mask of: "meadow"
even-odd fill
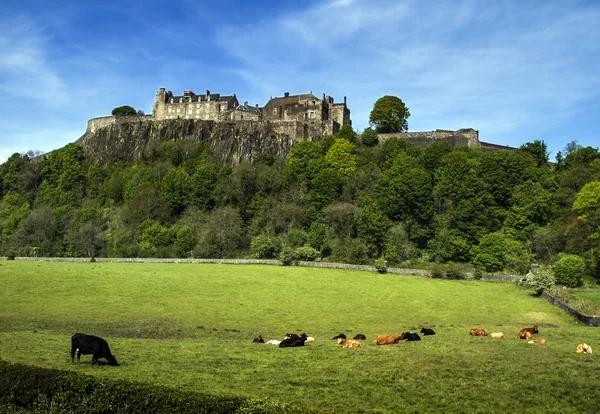
[[[79,372],[93,376],[161,384],[183,390],[260,397],[309,408],[342,412],[505,412],[600,412],[600,390],[596,384],[600,365],[596,355],[575,354],[576,345],[585,342],[594,346],[600,343],[600,329],[583,326],[560,309],[514,284],[475,281],[457,281],[332,269],[247,265],[35,262],[5,261],[0,266],[0,358],[6,361]],[[82,356],[82,364],[70,363],[70,336],[77,331],[105,337],[121,366],[89,366],[90,356]],[[383,346],[373,344],[376,335],[419,330],[423,325],[435,329],[437,335],[422,337],[422,341]],[[251,342],[259,333],[266,339],[282,339],[286,332],[306,333],[317,339],[303,348],[284,348]],[[342,331],[350,337],[359,332],[368,336],[359,349],[341,349],[331,338]],[[520,328],[537,324],[547,345],[532,345],[515,337]],[[468,336],[469,329],[478,327],[506,333],[504,340]]]

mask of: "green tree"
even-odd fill
[[[479,245],[472,248],[473,263],[477,266],[487,271],[494,272],[500,271],[506,269],[520,273],[526,272],[530,267],[531,263],[531,259],[523,245],[519,242],[500,232],[485,234],[481,239]]]
[[[327,165],[336,170],[340,175],[345,177],[355,172],[357,167],[357,162],[355,153],[356,149],[355,145],[343,138],[337,138],[325,156],[325,161]]]
[[[367,203],[360,213],[357,224],[358,237],[364,242],[368,249],[369,254],[371,258],[377,257],[381,256],[385,245],[386,237],[388,231],[392,225],[392,223],[381,210],[377,208],[374,202],[367,202]]]
[[[583,259],[576,255],[560,254],[558,260],[553,265],[554,274],[557,283],[569,287],[576,287],[583,284],[585,269],[585,263]]]
[[[334,136],[335,139],[344,139],[348,141],[349,142],[354,143],[356,138],[356,134],[353,129],[351,125],[347,124],[344,124]]]
[[[373,147],[378,145],[379,141],[378,135],[375,129],[369,127],[364,130],[361,135],[361,139],[363,144],[367,147]]]
[[[408,129],[408,124],[407,120],[410,116],[410,112],[402,100],[395,96],[387,95],[378,99],[375,103],[369,117],[369,123],[380,133],[406,132]]]
[[[590,248],[592,256],[594,256],[594,246],[600,239],[600,181],[593,181],[585,185],[577,195],[572,207],[572,210],[578,214],[578,221],[582,222],[585,225],[587,236],[590,241]]]
[[[136,110],[133,107],[126,105],[118,107],[117,107],[113,109],[111,113],[112,115],[117,117],[122,116],[132,116],[137,114]]]
[[[162,181],[162,192],[165,198],[175,213],[181,212],[189,202],[192,189],[192,184],[191,179],[186,170],[180,167],[176,167],[167,171]]]
[[[266,234],[260,234],[252,238],[250,248],[254,256],[259,259],[270,259],[274,257],[275,253],[275,247],[271,239]]]
[[[548,159],[549,155],[546,143],[540,140],[534,140],[536,141],[526,143],[521,145],[520,149],[525,152],[531,154],[536,161],[538,167],[544,166],[548,164]]]

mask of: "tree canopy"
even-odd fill
[[[409,109],[401,99],[395,96],[387,95],[378,99],[375,103],[369,117],[369,123],[380,133],[406,132],[408,129],[408,124],[407,120],[410,116],[410,112]]]
[[[122,106],[120,106],[113,109],[111,113],[114,116],[130,116],[135,115],[138,113],[133,107],[126,105]]]

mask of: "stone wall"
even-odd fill
[[[541,296],[545,298],[554,305],[559,307],[585,324],[593,326],[600,326],[600,316],[596,315],[585,315],[574,309],[567,304],[563,302],[557,298],[544,291]]]
[[[454,131],[438,129],[434,131],[414,132],[398,133],[378,134],[380,142],[383,142],[393,137],[396,137],[407,140],[420,147],[425,147],[433,142],[448,142],[453,147],[459,146],[480,147],[479,136],[479,132],[471,128],[467,128]]]
[[[88,120],[86,131],[90,133],[94,133],[100,129],[113,125],[124,124],[133,122],[137,122],[149,120],[154,118],[150,115],[134,115],[132,116],[122,116],[118,117],[112,116],[99,117]]]

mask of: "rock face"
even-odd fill
[[[279,158],[284,158],[289,154],[294,143],[298,141],[297,137],[291,136],[275,131],[275,126],[265,122],[246,121],[220,122],[185,119],[163,120],[158,121],[148,117],[130,117],[119,122],[110,122],[100,125],[91,121],[85,134],[75,142],[83,148],[87,157],[100,163],[116,161],[132,162],[156,148],[164,141],[191,138],[207,143],[215,156],[224,164],[235,164],[245,161],[252,161],[259,153],[267,153]]]

